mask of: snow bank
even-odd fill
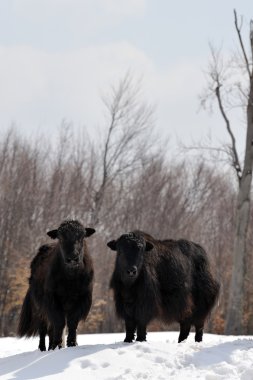
[[[194,334],[190,334],[188,340],[180,344],[177,343],[178,333],[172,332],[165,332],[161,333],[148,333],[148,342],[127,344],[122,342],[125,334],[106,334],[78,335],[79,346],[43,353],[35,349],[38,345],[38,339],[27,340],[12,338],[0,338],[0,379],[14,379],[23,380],[36,379],[105,380],[157,379],[162,380],[174,379],[190,380],[197,379],[216,380],[220,379],[231,380],[235,379],[248,380],[253,380],[253,338],[248,336],[238,337],[230,336],[228,337],[208,334],[204,334],[204,343],[194,343]]]

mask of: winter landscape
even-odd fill
[[[253,336],[224,336],[205,334],[202,343],[195,343],[192,332],[186,341],[181,344],[177,344],[178,332],[160,332],[158,333],[148,333],[148,342],[140,343],[136,342],[131,344],[123,343],[124,334],[100,334],[78,335],[79,347],[67,348],[43,353],[36,349],[38,343],[37,339],[26,340],[13,338],[0,338],[0,380],[15,379],[19,380],[42,379],[68,379],[105,380],[157,379],[161,380],[175,379],[236,380],[234,379],[253,380]]]
[[[197,380],[253,380],[253,217],[252,194],[253,168],[253,25],[252,0],[176,2],[147,0],[0,0],[0,335],[0,380],[64,379],[79,380]],[[59,349],[65,321],[68,329],[67,347]],[[168,323],[179,322],[181,331],[164,331]],[[45,337],[48,333],[50,340],[50,350],[45,352]],[[24,339],[40,332],[40,351],[38,338]],[[197,330],[186,338],[191,327]]]

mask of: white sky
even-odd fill
[[[203,111],[198,112],[199,104],[198,97],[205,83],[203,72],[207,64],[209,55],[208,40],[230,51],[235,46],[236,38],[233,22],[233,8],[237,9],[238,15],[244,15],[244,24],[245,38],[248,38],[249,21],[253,16],[253,0],[193,0],[189,1],[151,0],[0,0],[0,129],[4,130],[14,122],[21,133],[30,134],[40,132],[54,134],[63,119],[73,122],[76,128],[85,125],[96,135],[97,127],[103,125],[103,106],[99,98],[129,70],[138,78],[142,77],[146,99],[156,105],[156,129],[163,137],[172,136],[172,141],[177,138],[189,144],[191,139],[200,140],[209,134],[215,139],[224,139],[226,134],[222,120],[219,116],[212,117]],[[237,118],[233,122],[241,150],[244,130],[241,120]]]

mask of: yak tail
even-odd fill
[[[30,337],[34,336],[38,334],[38,324],[35,319],[33,313],[31,295],[29,291],[30,290],[28,290],[24,299],[23,304],[21,310],[18,327],[17,334],[20,337]]]
[[[209,313],[214,306],[218,299],[220,290],[220,285],[218,281],[214,277],[212,273],[210,264],[207,258],[206,253],[203,248],[196,244],[197,249],[200,254],[195,256],[195,266],[197,269],[197,277],[196,282],[198,285],[199,293],[198,297],[200,302],[205,306]]]

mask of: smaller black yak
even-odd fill
[[[146,341],[146,327],[153,319],[157,318],[168,324],[177,321],[180,325],[179,343],[188,337],[192,325],[196,328],[195,341],[202,342],[204,323],[214,305],[219,293],[219,285],[212,275],[206,253],[200,245],[184,240],[157,240],[142,231],[133,231],[107,243],[112,250],[117,251],[115,266],[110,285],[114,292],[114,298],[117,315],[125,321],[126,335],[124,342],[132,342],[135,338],[135,333],[137,329],[137,341]]]
[[[77,346],[76,331],[80,319],[85,320],[89,312],[92,301],[93,275],[93,264],[86,245],[85,238],[90,236],[96,231],[92,228],[84,228],[82,224],[74,220],[67,220],[62,223],[59,228],[46,233],[53,239],[57,239],[57,242],[50,244],[41,246],[31,263],[31,274],[29,280],[29,287],[22,306],[19,322],[18,331],[18,336],[23,337],[23,336],[30,337],[40,335],[39,348],[42,352],[46,350],[45,339],[46,335],[50,336],[48,350],[62,347],[62,334],[66,323],[68,328],[67,346]]]

